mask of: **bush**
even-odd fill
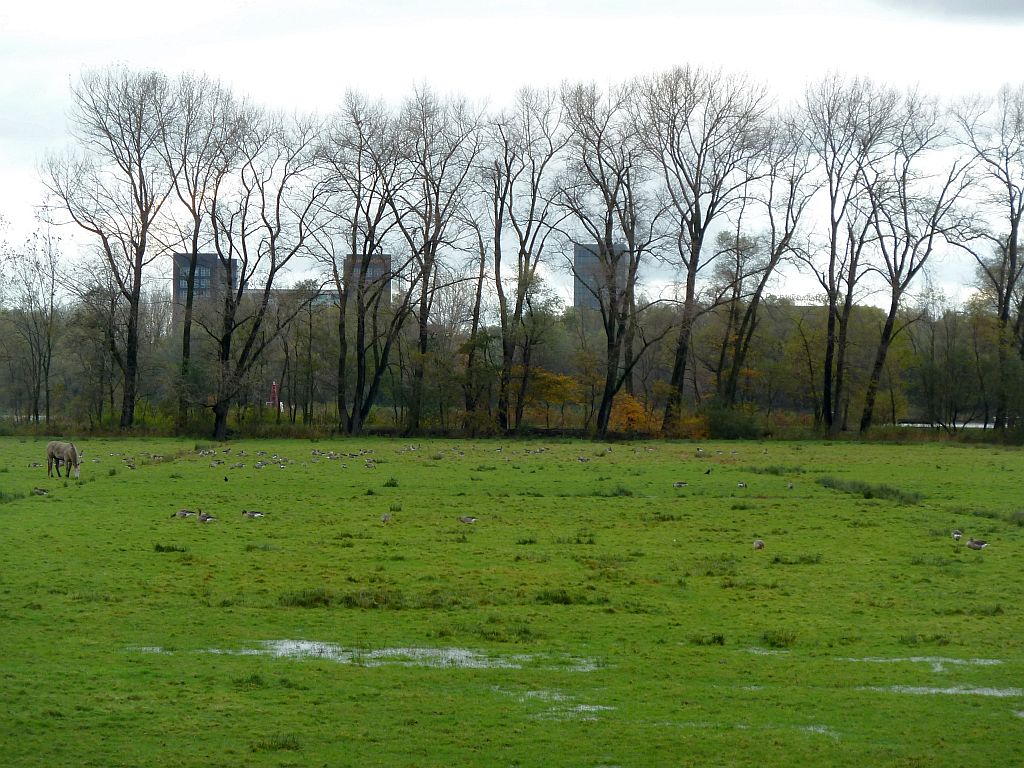
[[[714,439],[755,439],[763,436],[763,431],[755,414],[747,409],[735,407],[730,408],[714,403],[706,409],[710,437]]]

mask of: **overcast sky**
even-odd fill
[[[764,81],[781,101],[796,97],[808,82],[832,70],[901,86],[916,84],[949,100],[970,92],[990,92],[1019,76],[1020,43],[1024,36],[1024,0],[498,0],[359,0],[180,0],[174,4],[116,0],[7,0],[0,10],[0,215],[12,223],[6,239],[16,240],[32,227],[33,209],[41,197],[37,166],[44,153],[65,146],[69,86],[84,68],[120,63],[139,68],[205,73],[268,106],[331,111],[349,87],[397,102],[417,83],[501,105],[521,85],[545,86],[580,79],[605,83],[688,63],[746,72]]]

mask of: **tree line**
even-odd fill
[[[832,73],[810,84],[795,102],[781,106],[764,85],[746,76],[686,65],[610,86],[568,82],[555,90],[521,89],[503,109],[488,109],[420,85],[396,106],[350,90],[332,115],[285,114],[260,107],[209,77],[112,67],[84,72],[71,89],[70,148],[42,161],[44,226],[26,244],[5,243],[0,352],[8,374],[1,386],[8,418],[38,422],[59,418],[128,429],[142,422],[182,431],[204,424],[218,440],[228,436],[229,422],[267,416],[269,381],[278,382],[284,404],[269,419],[319,424],[353,435],[382,422],[411,434],[426,429],[505,433],[532,425],[684,434],[794,417],[831,434],[912,416],[954,431],[973,419],[1002,431],[1018,426],[1024,340],[1018,240],[1024,193],[1024,86],[944,104],[931,95]],[[969,260],[977,275],[971,300],[957,307],[931,288],[928,268],[939,258]],[[595,309],[562,308],[553,286],[571,272]],[[172,254],[185,254],[181,298],[173,307],[164,275]],[[59,238],[64,226],[76,232],[89,248],[85,263],[70,263]],[[786,296],[784,277],[795,272],[814,279],[812,296]],[[200,254],[215,254],[218,276],[201,275]],[[585,267],[571,258],[577,244],[593,256]]]

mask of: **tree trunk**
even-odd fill
[[[875,359],[868,382],[865,397],[865,402],[859,429],[861,435],[865,434],[872,426],[873,414],[881,375],[892,339],[896,316],[899,303],[899,295],[894,295],[883,327]]]
[[[230,402],[222,400],[214,404],[213,409],[215,418],[214,422],[213,439],[224,442],[227,438],[227,428]]]

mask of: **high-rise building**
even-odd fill
[[[212,298],[222,298],[226,289],[236,290],[238,286],[238,268],[236,259],[229,259],[230,281],[226,280],[224,265],[215,253],[199,253],[195,255],[196,266],[193,284],[193,298],[195,303]],[[172,259],[172,301],[174,319],[178,320],[186,301],[188,286],[188,277],[191,255],[186,253],[174,253]]]
[[[574,277],[573,306],[578,309],[599,310],[602,298],[606,306],[609,292],[609,277],[612,266],[610,262],[614,261],[617,289],[621,292],[625,287],[628,271],[628,247],[621,243],[614,244],[612,254],[602,259],[598,244],[574,243],[573,267]]]
[[[372,294],[379,287],[382,293],[381,300],[382,306],[391,304],[392,274],[392,259],[391,254],[381,253],[376,253],[370,256],[365,277],[365,286]],[[349,254],[347,258],[348,262],[346,266],[351,267],[352,278],[354,287],[359,278],[359,271],[361,255],[355,254]]]

